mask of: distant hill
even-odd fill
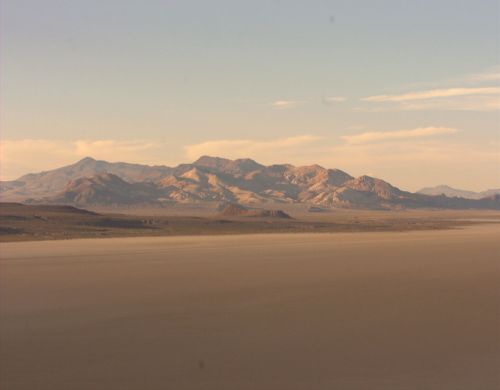
[[[484,192],[485,199],[472,198],[467,194],[455,198],[456,193],[434,191],[430,194],[406,192],[383,180],[368,176],[354,177],[339,169],[329,169],[316,165],[295,167],[289,164],[281,164],[266,166],[249,159],[232,160],[216,157],[204,156],[190,164],[182,164],[175,167],[158,166],[100,161],[87,157],[74,164],[49,171],[25,175],[16,180],[0,182],[0,201],[78,205],[82,207],[105,205],[166,205],[175,203],[196,204],[211,202],[235,203],[256,208],[270,209],[266,205],[292,203],[325,209],[338,208],[371,209],[398,209],[405,208],[500,209],[500,200]]]
[[[445,185],[440,185],[433,187],[427,187],[417,191],[417,193],[434,196],[440,195],[444,195],[448,197],[460,197],[470,199],[480,199],[490,197],[496,194],[500,194],[500,189],[491,189],[484,191],[480,192],[476,192],[458,189]]]
[[[291,218],[288,214],[281,210],[276,210],[256,209],[254,208],[250,209],[241,205],[232,203],[226,205],[222,207],[220,214],[221,216],[230,217],[249,217],[272,218],[282,218],[289,219]]]

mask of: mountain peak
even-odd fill
[[[232,160],[226,158],[207,156],[207,155],[202,156],[193,163],[194,166],[200,166],[208,168],[213,169],[226,173],[244,173],[252,171],[263,168],[264,166],[258,163],[253,160],[248,158]]]
[[[87,156],[83,158],[78,162],[85,162],[92,161],[96,161],[96,159],[94,159],[94,158],[90,156]]]
[[[76,162],[75,165],[81,165],[90,163],[94,163],[98,161],[97,160],[89,156],[87,156]]]
[[[215,164],[228,163],[232,162],[232,160],[224,158],[205,155],[200,156],[197,160],[193,162],[193,165],[203,165],[201,166],[211,165]]]

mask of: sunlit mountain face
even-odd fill
[[[162,206],[174,204],[196,204],[212,202],[227,202],[245,205],[257,205],[269,203],[279,203],[302,204],[327,208],[391,209],[406,208],[500,208],[499,195],[487,193],[483,198],[472,199],[456,196],[451,197],[435,193],[428,194],[403,191],[383,180],[365,175],[356,178],[338,169],[328,169],[318,165],[302,166],[298,167],[288,164],[266,166],[249,159],[232,160],[216,157],[203,156],[191,164],[182,164],[175,167],[157,166],[123,163],[113,163],[86,158],[74,164],[49,171],[25,175],[16,180],[1,183],[1,200],[6,201],[19,201],[31,203],[67,204],[82,206],[103,205],[135,205]]]

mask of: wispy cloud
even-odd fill
[[[345,135],[340,138],[350,144],[357,144],[391,140],[398,140],[418,138],[428,137],[446,134],[452,134],[458,132],[458,129],[445,127],[425,127],[419,128],[405,130],[373,132],[368,132],[352,135]]]
[[[372,112],[437,110],[444,111],[473,111],[484,112],[500,110],[500,86],[498,82],[500,78],[500,67],[496,66],[481,72],[443,81],[439,84],[443,87],[421,90],[411,90],[405,93],[395,94],[374,95],[362,98],[361,101],[370,104],[356,108],[356,110]]]
[[[135,141],[137,140],[129,141],[105,140],[77,140],[73,142],[75,153],[80,156],[84,156],[91,155],[96,157],[103,156],[112,156],[119,157],[150,150],[158,148],[158,143],[147,141]]]
[[[488,112],[500,110],[500,96],[465,96],[463,97],[448,99],[437,99],[424,101],[400,103],[399,110],[408,111],[435,110],[450,111],[467,111]]]
[[[500,94],[500,88],[496,87],[485,87],[481,88],[459,88],[437,89],[423,91],[404,93],[406,94],[392,95],[379,95],[367,97],[362,99],[363,101],[374,102],[403,102],[417,100],[423,100],[439,98],[444,98],[475,95],[496,95]]]
[[[427,90],[410,92],[402,94],[369,96],[360,100],[370,103],[381,103],[377,105],[368,107],[358,107],[357,110],[373,112],[402,111],[436,110],[449,111],[475,111],[484,112],[500,110],[500,87],[493,87],[465,87]]]
[[[299,101],[287,100],[278,100],[271,103],[271,107],[275,108],[276,109],[288,109],[293,108],[299,105],[300,103]]]
[[[323,153],[317,161],[323,165],[343,169],[355,176],[372,172],[372,176],[380,177],[404,189],[416,190],[425,186],[445,183],[462,188],[481,190],[485,188],[493,188],[500,185],[498,177],[498,167],[500,163],[500,154],[498,150],[498,145],[473,145],[455,140],[449,137],[413,137],[417,132],[408,137],[399,137],[409,133],[397,131],[377,143],[369,133],[363,138],[346,140],[342,143],[330,145],[327,153]],[[399,133],[398,138],[392,136]]]
[[[242,139],[230,140],[214,140],[186,146],[185,149],[186,155],[189,159],[193,160],[203,155],[208,155],[219,156],[229,158],[241,158],[250,157],[263,160],[268,161],[270,156],[281,156],[297,154],[301,154],[303,147],[313,144],[323,138],[313,135],[302,135],[292,137],[263,140]]]
[[[383,112],[406,111],[466,111],[487,112],[500,111],[500,97],[492,96],[478,96],[476,97],[464,97],[449,99],[436,99],[407,102],[403,102],[386,105],[380,105],[372,107],[357,107],[353,110],[367,112]]]
[[[375,175],[403,188],[413,190],[429,185],[446,183],[466,188],[477,189],[492,188],[499,185],[497,168],[500,163],[500,155],[497,148],[490,146],[471,145],[464,143],[452,142],[436,139],[415,139],[411,140],[392,140],[380,143],[347,143],[330,146],[328,160],[322,160],[322,164],[343,169],[354,175],[365,174],[369,168]]]
[[[500,66],[495,66],[480,73],[476,73],[471,75],[466,76],[463,80],[466,82],[475,83],[487,82],[492,81],[499,81],[500,79]]]

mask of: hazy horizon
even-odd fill
[[[458,188],[477,191],[500,187],[500,114],[499,2],[492,0],[473,1],[407,2],[388,0],[378,2],[328,1],[266,1],[238,2],[223,0],[212,2],[111,1],[3,0],[1,6],[1,133],[0,179],[13,180],[24,174],[57,168],[88,156],[103,160],[174,166],[207,155],[229,158],[251,158],[263,164],[319,165],[343,170],[357,177],[366,173],[408,190],[443,184]]]

